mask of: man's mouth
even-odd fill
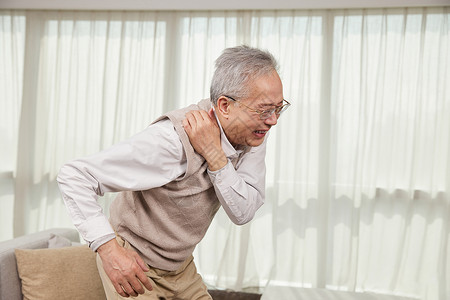
[[[255,135],[261,138],[265,136],[268,131],[269,130],[255,130],[254,133]]]

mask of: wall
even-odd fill
[[[280,0],[276,1],[270,0],[252,0],[248,1],[238,0],[217,1],[203,0],[167,0],[163,1],[157,0],[98,0],[94,1],[90,0],[80,0],[76,1],[70,0],[2,0],[0,3],[0,9],[56,9],[79,10],[182,10],[236,10],[259,9],[322,9],[345,8],[395,7],[410,7],[433,6],[446,6],[450,5],[450,0],[354,0],[342,0],[338,1],[322,0]]]

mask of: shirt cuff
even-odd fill
[[[212,182],[214,185],[227,186],[231,186],[235,184],[238,180],[238,178],[236,178],[236,171],[230,160],[228,160],[228,163],[221,169],[214,171],[207,170],[210,178]]]
[[[102,245],[111,240],[116,238],[116,236],[114,232],[113,234],[109,234],[100,238],[97,239],[89,244],[89,246],[93,251],[97,251],[98,248]]]
[[[106,216],[101,215],[93,218],[91,218],[76,226],[81,235],[86,242],[88,242],[90,248],[95,251],[98,247],[110,240],[115,238],[115,233]]]

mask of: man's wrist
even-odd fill
[[[216,171],[221,169],[227,165],[228,161],[227,157],[223,154],[223,156],[217,157],[213,158],[215,159],[207,160],[208,165],[208,169],[211,171]]]
[[[118,244],[116,240],[114,239],[105,243],[98,247],[97,251],[101,256],[103,253],[107,253],[112,251]]]
[[[116,236],[115,233],[113,234],[109,234],[100,238],[97,239],[89,244],[89,246],[92,250],[97,252],[100,247],[108,242],[112,241],[110,240],[115,240]]]

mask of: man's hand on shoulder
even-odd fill
[[[203,110],[193,110],[186,113],[186,119],[183,120],[183,125],[193,147],[197,152],[205,158],[211,171],[215,171],[224,167],[228,161],[224,152],[221,146],[220,133],[220,129],[214,115],[212,107],[208,112]]]
[[[149,290],[152,290],[151,282],[144,272],[149,271],[148,267],[139,255],[134,250],[122,248],[115,239],[113,239],[102,245],[97,250],[97,251],[102,261],[104,270],[112,282],[116,290],[121,296],[126,297],[130,296],[134,297],[145,293],[143,286]]]

